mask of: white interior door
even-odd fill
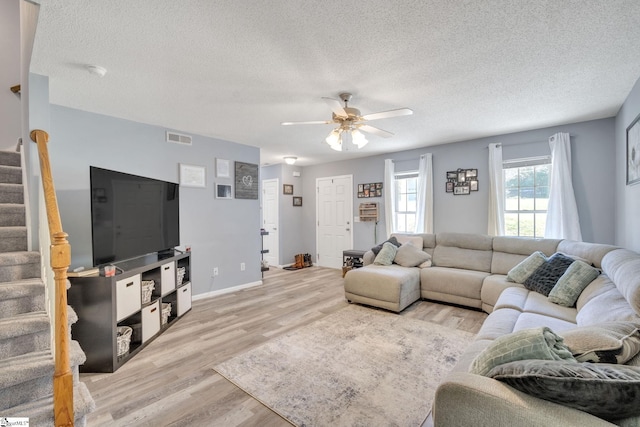
[[[279,266],[279,232],[278,228],[279,218],[279,180],[277,179],[262,180],[262,203],[263,207],[262,212],[263,217],[262,220],[263,228],[270,234],[263,236],[263,249],[268,249],[269,252],[264,254],[263,257],[268,262],[270,266]]]
[[[317,189],[317,232],[316,236],[317,248],[317,265],[332,268],[342,268],[342,252],[353,247],[352,216],[353,192],[352,175],[334,177],[320,178],[316,179]]]

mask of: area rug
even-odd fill
[[[474,334],[353,304],[320,320],[283,335],[214,367],[216,371],[287,420],[296,426],[420,426],[428,415],[437,385],[452,368]]]

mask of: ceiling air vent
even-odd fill
[[[166,131],[166,141],[185,145],[192,145],[192,136],[177,133],[168,131]]]

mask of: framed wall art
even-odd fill
[[[216,177],[219,177],[226,178],[230,177],[229,162],[229,160],[221,159],[217,158],[216,161]]]
[[[300,207],[298,206],[302,206],[302,197],[296,196],[294,196],[293,199],[293,206]]]
[[[448,193],[452,193],[455,195],[468,195],[472,191],[478,191],[478,169],[464,169],[460,168],[454,171],[446,171],[446,186],[445,191]]]
[[[235,161],[235,199],[258,199],[258,165]]]
[[[206,168],[203,166],[192,165],[184,164],[180,164],[179,170],[180,172],[180,185],[186,187],[204,188],[206,185]]]
[[[288,195],[292,195],[293,193],[293,185],[289,184],[283,184],[283,194]]]
[[[636,184],[640,181],[640,115],[638,115],[629,126],[626,131],[627,155],[627,177],[626,181],[627,185]]]
[[[232,189],[230,184],[216,184],[216,198],[221,199],[232,199]]]
[[[381,181],[376,183],[372,183],[358,184],[357,190],[357,197],[359,198],[382,197],[382,192],[383,184]]]

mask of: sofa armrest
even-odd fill
[[[505,426],[534,427],[555,425],[562,426],[578,425],[582,427],[611,426],[615,425],[602,419],[581,411],[537,398],[517,390],[491,378],[464,372],[455,372],[448,375],[443,383],[441,383],[436,392],[433,405],[434,427],[455,427],[464,426],[485,427]]]

